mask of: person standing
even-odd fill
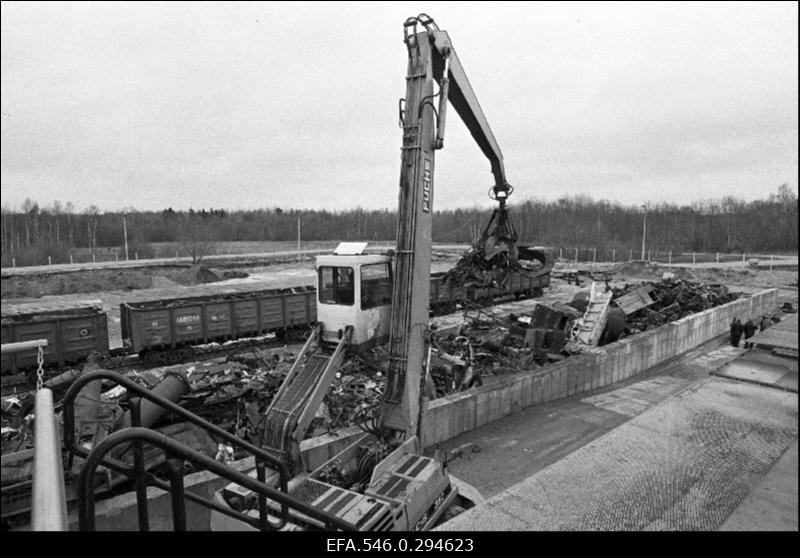
[[[734,318],[731,324],[730,329],[730,342],[733,347],[738,347],[743,331],[743,327],[741,322],[738,318]]]
[[[766,329],[771,326],[771,321],[767,315],[764,315],[760,323],[760,331],[763,331],[762,332]]]
[[[756,331],[757,328],[754,322],[750,319],[745,323],[743,327],[744,331],[744,335],[746,340],[752,337]]]

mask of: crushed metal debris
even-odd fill
[[[518,252],[516,261],[510,260],[507,254],[496,254],[491,258],[484,247],[476,244],[467,251],[458,261],[455,266],[445,273],[445,280],[468,286],[487,287],[501,285],[513,270],[531,276],[542,275],[550,272],[554,264],[552,258],[548,257],[543,249],[539,249],[523,246],[516,246]]]
[[[646,305],[633,309],[626,317],[626,333],[631,334],[647,330],[698,312],[733,301],[740,297],[742,293],[730,292],[726,286],[719,284],[707,284],[678,278],[671,274],[665,274],[665,278],[660,281],[631,284],[613,290],[613,301],[619,305],[619,300],[623,301],[622,310],[630,309],[623,303],[631,301],[630,294],[638,295]]]

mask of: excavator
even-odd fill
[[[480,241],[488,261],[495,259],[516,263],[519,257],[516,234],[508,216],[507,199],[513,189],[506,180],[502,154],[448,36],[429,16],[422,14],[404,21],[404,41],[409,55],[406,96],[400,102],[400,125],[403,132],[396,249],[393,255],[365,253],[366,243],[342,243],[332,255],[318,257],[316,264],[318,279],[318,322],[266,412],[262,424],[261,447],[285,464],[293,476],[287,487],[288,494],[361,530],[425,531],[481,500],[476,490],[448,473],[440,459],[423,456],[421,422],[428,401],[423,387],[430,364],[429,302],[435,151],[443,147],[448,103],[454,108],[489,161],[494,181],[490,191],[499,204]],[[385,390],[380,404],[364,412],[362,426],[365,434],[344,450],[308,474],[299,448],[345,354],[389,340]],[[216,504],[256,517],[256,494],[236,484],[230,484],[215,494]],[[222,513],[212,512],[212,530],[254,529],[249,525]],[[303,530],[325,528],[314,517],[297,512],[283,528]],[[277,484],[276,477],[262,474],[260,480]]]

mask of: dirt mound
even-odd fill
[[[775,271],[747,268],[732,268],[718,269],[705,269],[690,270],[693,279],[699,281],[707,283],[719,283],[751,287],[773,288],[788,285],[797,285],[798,271]]]
[[[2,298],[37,298],[49,295],[59,295],[119,290],[133,290],[180,285],[194,285],[199,283],[197,276],[197,266],[184,266],[176,265],[125,269],[105,269],[73,271],[62,273],[48,273],[29,275],[14,275],[2,278],[0,283]]]
[[[150,288],[168,288],[177,286],[180,284],[165,277],[159,276],[152,276]]]

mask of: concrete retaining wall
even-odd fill
[[[730,323],[735,316],[745,321],[775,310],[778,305],[778,289],[769,289],[715,308],[710,309],[600,348],[592,348],[583,353],[533,371],[525,371],[497,378],[491,385],[487,385],[430,402],[422,420],[423,444],[426,448],[508,415],[522,408],[559,399],[614,384],[652,368],[728,332]]]

